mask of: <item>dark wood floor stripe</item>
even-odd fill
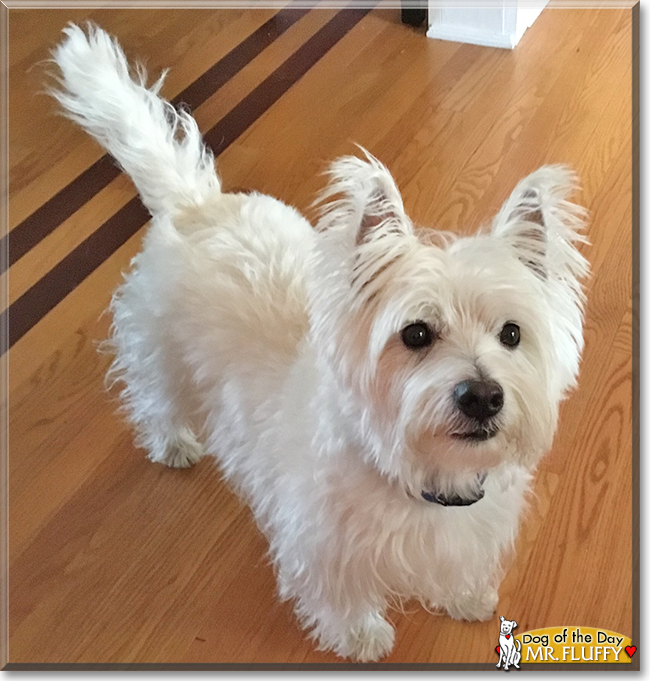
[[[0,315],[0,329],[9,321],[9,349],[13,345],[77,286],[145,224],[150,217],[138,197],[134,197],[114,215],[37,282]],[[232,143],[362,19],[372,8],[343,9],[309,39],[238,105],[204,136],[217,155],[222,152]]]
[[[121,170],[110,156],[104,155],[28,217],[20,223],[0,240],[0,253],[8,252],[8,258],[4,258],[0,266],[0,274],[4,273],[6,264],[10,267],[34,247],[120,174]]]
[[[9,252],[8,263],[11,266],[119,175],[121,171],[109,155],[105,155],[50,199],[0,240],[0,253]],[[304,8],[294,8],[290,6],[281,10],[263,24],[172,100],[175,105],[182,103],[194,110],[199,106],[301,18],[311,10]],[[3,258],[0,264],[0,274],[6,270],[7,258]]]
[[[171,102],[175,105],[182,103],[187,105],[192,109],[196,109],[251,61],[299,20],[309,12],[309,8],[293,8],[289,7],[278,12],[235,48],[184,90],[181,94]]]

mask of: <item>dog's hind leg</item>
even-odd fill
[[[114,295],[111,305],[113,320],[111,338],[103,347],[115,357],[107,376],[108,384],[119,383],[124,385],[120,395],[123,410],[136,432],[136,445],[146,450],[150,460],[178,468],[190,467],[203,456],[203,449],[196,437],[196,406],[192,401],[193,392],[187,368],[179,359],[180,353],[170,338],[165,325],[161,324],[141,282],[140,274],[134,273]]]
[[[189,468],[200,460],[204,452],[188,422],[174,388],[164,384],[161,374],[147,378],[141,371],[137,374],[127,371],[124,378],[127,384],[122,396],[129,419],[136,431],[136,444],[146,450],[149,460],[175,468]]]
[[[158,375],[155,382],[149,382],[143,386],[146,390],[138,404],[130,403],[130,418],[137,432],[136,443],[147,451],[149,460],[175,468],[189,468],[200,460],[204,452],[186,418],[175,390],[163,384]],[[133,394],[138,388],[138,381],[131,375],[128,390]]]
[[[192,431],[186,427],[181,427],[173,436],[168,439],[163,449],[159,450],[155,453],[150,453],[149,457],[152,461],[162,463],[170,467],[179,468],[185,468],[190,467],[199,461],[203,454],[203,447],[197,440]]]
[[[151,390],[152,386],[148,386],[147,401],[130,410],[130,419],[137,432],[136,443],[147,451],[149,460],[175,468],[189,468],[201,459],[204,452],[193,431],[183,418],[173,399],[169,400],[169,394]],[[136,386],[132,380],[129,386],[131,393]]]

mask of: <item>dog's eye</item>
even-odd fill
[[[434,335],[429,325],[421,321],[419,321],[408,325],[401,331],[401,337],[405,346],[410,349],[419,349],[431,345],[434,339]]]
[[[500,342],[504,345],[510,347],[516,347],[520,342],[520,330],[519,326],[513,323],[506,323],[502,329],[500,335]]]

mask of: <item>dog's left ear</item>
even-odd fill
[[[412,223],[405,213],[400,193],[388,169],[366,150],[361,148],[366,160],[351,156],[343,157],[334,162],[329,169],[330,183],[318,199],[325,209],[318,225],[319,231],[333,230],[346,232],[355,246],[373,243],[377,240],[388,236],[399,237],[414,233]]]
[[[544,166],[527,177],[519,183],[494,220],[492,232],[495,237],[506,239],[515,250],[519,259],[542,280],[552,279],[561,281],[581,279],[587,274],[588,264],[576,248],[577,243],[587,241],[582,232],[587,216],[586,210],[568,201],[568,197],[578,188],[577,175],[564,166]]]

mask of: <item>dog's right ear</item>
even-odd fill
[[[521,261],[542,280],[550,279],[565,284],[579,296],[580,282],[588,273],[588,264],[577,248],[577,244],[588,242],[582,233],[588,212],[579,206],[569,202],[568,197],[578,188],[578,178],[572,171],[562,165],[542,167],[522,180],[514,190],[494,220],[492,234],[507,241],[512,247]]]
[[[318,231],[345,231],[353,245],[359,246],[372,243],[388,236],[399,237],[413,234],[413,225],[404,212],[403,204],[398,188],[386,167],[367,151],[361,148],[367,160],[351,156],[340,158],[332,164],[328,172],[331,181],[318,200],[324,209],[317,227]]]
[[[505,620],[504,616],[500,616],[501,623],[502,622]]]

